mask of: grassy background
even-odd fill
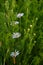
[[[18,55],[16,58],[16,64],[15,65],[43,65],[43,0],[0,0],[0,65],[14,65],[13,61],[11,57],[10,58],[10,53],[13,51],[15,51],[15,49],[20,51],[19,57]],[[21,33],[21,37],[17,39],[12,39],[11,35],[12,35],[13,32],[20,32]],[[9,24],[13,21],[14,21],[17,20],[21,23],[20,25],[16,25],[12,26]],[[22,13],[23,11],[24,15],[23,17],[19,19],[16,17],[18,13]],[[34,32],[36,35],[37,36],[34,36]],[[32,27],[29,26],[32,25]],[[30,28],[30,32],[29,30]]]

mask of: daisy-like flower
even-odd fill
[[[17,32],[18,33],[13,33],[12,36],[12,38],[19,38],[21,35],[21,33]]]
[[[21,18],[24,14],[25,13],[18,13],[17,16],[17,18]]]
[[[13,57],[15,57],[19,55],[19,51],[14,50],[16,51],[15,52],[11,52],[10,56]]]
[[[11,25],[15,25],[20,23],[17,21],[13,21],[9,24]]]

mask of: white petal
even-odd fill
[[[17,16],[17,18],[21,18],[24,14],[25,13],[18,13]]]
[[[19,22],[17,21],[15,21],[15,24],[19,24]]]
[[[20,23],[17,21],[13,21],[9,24],[13,26],[15,25]]]
[[[19,55],[19,51],[15,51],[14,54],[15,57]]]
[[[15,49],[14,56],[15,58],[16,56],[16,51]]]
[[[14,50],[16,51],[15,52],[11,52],[10,56],[13,57],[15,57],[19,55],[19,51]]]
[[[19,55],[19,51],[17,51],[16,54],[16,56]]]
[[[12,36],[12,38],[19,38],[21,35],[21,33],[20,33],[16,32],[18,33],[13,33]]]
[[[13,57],[14,56],[14,52],[11,52],[10,56]]]

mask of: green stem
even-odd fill
[[[4,56],[4,61],[3,65],[5,65],[6,58],[9,51],[9,49],[8,47],[6,54],[5,58]]]

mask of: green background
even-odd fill
[[[1,43],[0,48],[0,65],[14,65],[12,58],[11,59],[10,53],[13,51],[15,51],[15,49],[21,53],[16,57],[16,64],[15,65],[43,65],[43,0],[0,0],[0,45]],[[12,39],[12,37],[11,37],[13,32],[20,32],[21,33],[21,37],[17,39]],[[13,21],[17,21],[16,20],[20,22],[20,24],[18,25],[11,25],[9,24]],[[17,14],[20,13],[24,13],[24,16],[19,19],[18,17],[17,19]],[[32,27],[29,26],[32,25]],[[29,28],[30,30],[31,31],[28,30]],[[35,32],[36,35],[34,35]]]

